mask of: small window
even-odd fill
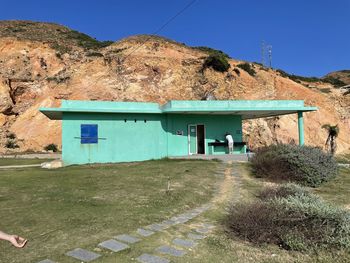
[[[94,144],[98,143],[98,125],[94,124],[81,124],[81,144]]]

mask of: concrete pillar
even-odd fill
[[[299,144],[300,146],[304,145],[304,129],[303,116],[303,112],[298,112],[298,126],[299,140]]]

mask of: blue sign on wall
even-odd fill
[[[81,124],[81,144],[91,144],[98,143],[98,125],[94,124]]]

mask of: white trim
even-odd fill
[[[188,155],[191,155],[196,154],[198,150],[197,149],[197,124],[188,124]],[[195,126],[196,130],[196,141],[195,148],[196,146],[195,153],[191,153],[191,141],[190,139],[191,135],[190,137],[191,132],[190,130],[190,126]]]

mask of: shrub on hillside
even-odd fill
[[[329,83],[338,88],[344,86],[346,86],[346,83],[341,80],[331,76],[327,76],[322,79],[323,82],[325,82]]]
[[[17,138],[16,134],[12,132],[11,132],[7,134],[6,137],[6,138],[14,140]]]
[[[277,180],[293,181],[307,186],[316,187],[329,180],[337,175],[337,164],[331,155],[325,153],[320,149],[315,147],[281,144],[277,144],[262,148],[258,150],[251,160],[254,172],[257,177],[262,177]]]
[[[9,139],[8,139],[5,144],[5,147],[9,149],[12,149],[19,148],[19,147],[15,140]]]
[[[249,63],[243,63],[239,64],[236,66],[242,69],[248,73],[249,75],[254,76],[256,75],[256,72]]]
[[[49,144],[45,146],[44,149],[44,150],[48,151],[57,152],[58,150],[58,148],[56,144]]]
[[[218,54],[210,54],[205,60],[203,66],[203,68],[207,68],[210,67],[217,71],[222,72],[226,72],[230,67],[230,65],[227,59],[224,55]]]
[[[230,58],[229,55],[220,50],[214,49],[209,47],[201,46],[196,46],[198,47],[194,47],[192,48],[198,50],[208,53],[209,55],[216,54],[221,55],[227,58]]]
[[[264,189],[265,193],[270,192],[276,193],[274,195],[266,196],[251,203],[240,203],[235,205],[231,208],[228,223],[229,227],[233,234],[251,242],[258,244],[268,243],[278,245],[284,249],[303,251],[309,249],[321,250],[324,249],[333,249],[350,248],[350,213],[325,202],[318,197],[297,186],[290,186],[284,189],[274,188]]]

